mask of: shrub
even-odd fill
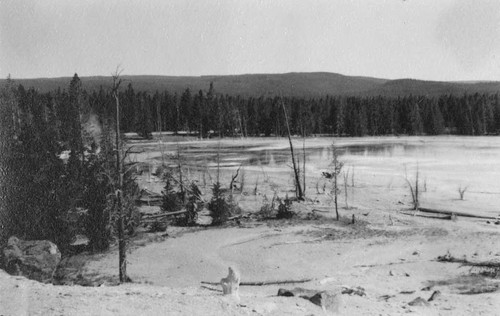
[[[216,226],[221,225],[227,221],[231,214],[232,206],[231,204],[227,202],[221,189],[219,181],[213,185],[212,190],[213,195],[210,202],[209,201],[208,207],[210,214],[212,218],[212,225]]]
[[[182,226],[191,226],[195,225],[198,218],[198,211],[202,206],[200,200],[201,192],[196,184],[193,181],[190,186],[190,189],[188,193],[188,200],[186,204],[186,213],[180,215],[176,220],[176,224]]]
[[[292,203],[292,202],[287,195],[283,201],[279,198],[277,198],[279,204],[278,207],[277,218],[280,219],[289,219],[291,218],[296,214],[290,210]]]
[[[164,191],[162,191],[162,201],[161,210],[168,213],[178,211],[182,208],[182,202],[180,198],[178,193],[174,191],[174,187],[172,183],[171,175],[167,174],[165,177],[165,184]]]
[[[148,231],[153,233],[158,232],[165,232],[167,228],[167,223],[163,221],[156,221],[152,223]]]
[[[263,204],[260,210],[259,214],[264,218],[270,218],[274,216],[275,202],[275,196],[270,203],[266,195],[264,195],[263,200]]]

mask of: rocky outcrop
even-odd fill
[[[322,291],[306,289],[298,287],[291,290],[281,288],[278,292],[278,296],[297,296],[308,300],[314,304],[320,306],[323,310],[334,314],[339,313],[342,303],[341,291]]]
[[[47,240],[25,241],[13,236],[9,238],[7,245],[3,250],[4,267],[8,274],[25,276],[30,279],[45,283],[51,282],[54,273],[61,259],[61,254],[57,246],[53,243]]]

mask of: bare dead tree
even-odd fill
[[[233,189],[234,183],[239,174],[239,173],[241,166],[241,164],[236,171],[235,175],[233,176],[232,177],[230,183],[230,188],[231,198],[233,195]]]
[[[185,188],[183,178],[183,173],[182,168],[183,170],[181,155],[181,148],[178,140],[177,145],[177,159],[178,163],[179,179],[180,188],[182,203],[185,204],[186,200]]]
[[[162,163],[162,167],[166,166],[165,165],[164,155],[165,153],[162,136],[162,123],[161,119],[160,102],[158,101],[157,105],[156,103],[157,119],[157,123],[158,127],[157,129],[159,133],[159,141],[161,156]]]
[[[346,209],[349,209],[348,202],[348,183],[349,173],[349,169],[347,169],[343,174],[343,179],[345,200]]]
[[[458,190],[460,198],[460,200],[463,200],[464,199],[464,195],[468,188],[468,186],[462,187],[463,186],[459,186]]]
[[[122,80],[120,77],[121,71],[118,66],[116,70],[112,75],[113,84],[112,87],[112,94],[115,100],[116,106],[116,150],[117,170],[118,186],[116,192],[118,220],[118,232],[119,254],[119,279],[121,283],[128,282],[131,280],[127,275],[126,268],[126,241],[124,235],[123,210],[122,202],[123,184],[123,170],[121,154],[120,131],[120,113],[119,94],[118,90]]]
[[[284,103],[281,98],[281,102],[285,118],[287,129],[287,133],[290,147],[292,162],[295,178],[296,195],[298,200],[304,200],[303,193],[300,182],[300,178],[298,168],[295,159],[294,153],[289,124],[288,118],[286,110]]]
[[[355,183],[354,178],[355,172],[355,168],[356,167],[352,166],[351,179],[351,185],[354,189]]]
[[[245,168],[242,168],[240,176],[240,194],[243,194],[244,193],[245,179],[246,178],[245,175]]]
[[[340,218],[338,208],[338,196],[339,192],[338,183],[338,178],[342,170],[344,163],[339,158],[339,153],[337,149],[334,144],[332,144],[333,158],[331,165],[332,165],[333,169],[331,172],[323,172],[323,176],[333,182],[332,189],[332,194],[334,199],[334,203],[337,222]]]
[[[419,201],[419,167],[417,162],[415,181],[413,185],[408,177],[406,167],[405,165],[405,180],[409,187],[412,199],[412,203],[413,207],[414,210],[418,211],[420,206]]]
[[[303,175],[303,193],[305,196],[306,188],[306,159],[305,142],[305,130],[303,129],[303,166],[302,177]]]
[[[333,179],[334,183],[333,190],[336,215],[337,222],[340,218],[338,210],[338,195],[339,191],[338,186],[338,176],[339,176],[344,164],[339,158],[339,154],[338,151],[334,145],[332,145],[333,151]]]

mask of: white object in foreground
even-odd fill
[[[226,295],[232,295],[237,298],[239,299],[240,274],[231,267],[228,268],[229,272],[227,277],[221,279],[221,285],[223,290],[223,294]]]

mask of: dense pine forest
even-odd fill
[[[9,79],[1,90],[0,103],[0,166],[2,175],[0,208],[1,242],[13,234],[30,239],[48,239],[56,242],[64,250],[78,232],[89,236],[92,248],[96,250],[106,249],[114,233],[116,169],[114,151],[115,102],[110,90],[102,88],[90,91],[84,90],[80,79],[76,74],[66,87],[43,93],[29,87],[24,87]],[[218,93],[216,85],[210,84],[205,90],[193,91],[187,89],[180,94],[166,90],[153,93],[136,90],[130,82],[119,94],[121,110],[120,121],[121,133],[134,132],[149,139],[153,132],[160,131],[196,135],[201,138],[220,137],[286,136],[286,126],[282,104],[287,108],[292,134],[300,136],[323,135],[350,136],[399,135],[437,135],[441,134],[478,135],[498,134],[500,130],[500,103],[498,94],[483,94],[443,95],[436,97],[413,95],[397,97],[328,96],[313,98],[281,96],[267,97],[245,97]],[[138,189],[131,174],[125,174],[128,233],[134,231],[134,213],[133,200]],[[68,159],[61,159],[63,152],[69,152]]]

